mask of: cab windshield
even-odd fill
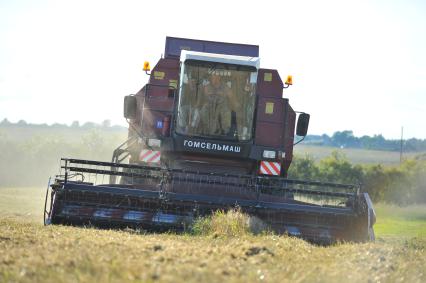
[[[255,67],[208,62],[192,60],[187,60],[184,65],[183,74],[181,80],[181,87],[179,99],[176,133],[187,135],[211,137],[229,140],[245,141],[252,139],[252,128],[254,112],[256,83],[257,79],[257,71]]]

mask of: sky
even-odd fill
[[[137,92],[149,79],[142,70],[143,62],[148,61],[154,66],[164,51],[165,36],[170,36],[228,42],[255,44],[260,46],[261,67],[278,70],[283,79],[290,73],[293,77],[293,86],[284,90],[284,97],[289,98],[293,109],[311,114],[309,134],[332,134],[336,131],[352,130],[355,136],[382,134],[386,138],[398,139],[404,126],[404,137],[426,139],[426,1],[302,1],[106,1],[40,1],[0,0],[0,118],[15,122],[22,119],[32,123],[64,123],[111,120],[113,124],[126,125],[122,112],[123,96]]]

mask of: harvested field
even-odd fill
[[[299,239],[268,234],[254,235],[242,229],[231,235],[221,232],[177,235],[173,234],[151,234],[135,230],[118,231],[60,226],[42,226],[41,217],[43,190],[26,188],[12,189],[0,188],[0,282],[125,282],[129,281],[142,282],[280,282],[341,282],[345,280],[352,282],[426,282],[426,238],[422,231],[425,227],[426,219],[412,224],[410,219],[401,217],[399,225],[417,225],[419,234],[411,233],[405,235],[400,233],[392,234],[392,228],[385,230],[387,221],[397,217],[388,211],[395,211],[387,205],[378,205],[378,239],[375,243],[359,244],[344,243],[327,247],[316,246]],[[415,221],[426,215],[426,208],[422,207],[406,208],[408,214],[416,213]],[[398,215],[404,214],[403,208]]]

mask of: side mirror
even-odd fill
[[[310,115],[306,113],[301,113],[298,118],[296,131],[296,135],[301,136],[306,136],[307,134],[309,123]]]
[[[124,117],[128,119],[135,119],[136,117],[137,104],[136,97],[131,95],[124,97]]]

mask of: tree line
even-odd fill
[[[54,123],[51,125],[45,124],[47,123],[42,124],[38,124],[28,123],[24,120],[20,120],[15,123],[11,122],[6,118],[0,122],[0,128],[6,129],[11,127],[32,128],[36,129],[39,128],[63,129],[85,129],[87,130],[103,128],[101,129],[107,129],[122,130],[126,132],[127,128],[122,126],[116,125],[112,125],[111,121],[107,119],[99,123],[90,122],[86,122],[82,124],[78,121],[73,121],[70,125],[58,123]]]
[[[334,151],[330,156],[317,162],[309,155],[295,157],[289,170],[289,178],[305,180],[315,180],[327,182],[334,182],[348,184],[360,184],[362,192],[368,192],[374,202],[383,202],[401,205],[405,205],[417,203],[426,203],[426,154],[417,155],[416,158],[404,160],[400,165],[384,166],[380,164],[366,165],[353,164],[341,153]]]
[[[327,134],[319,135],[308,135],[303,143],[307,144],[345,148],[358,148],[375,150],[396,151],[400,151],[401,147],[401,140],[397,139],[385,139],[381,134],[372,136],[354,137],[353,131],[348,130],[344,131],[338,131],[329,137]],[[419,152],[426,151],[426,139],[409,138],[411,139],[403,140],[402,147],[403,151],[408,152]]]

